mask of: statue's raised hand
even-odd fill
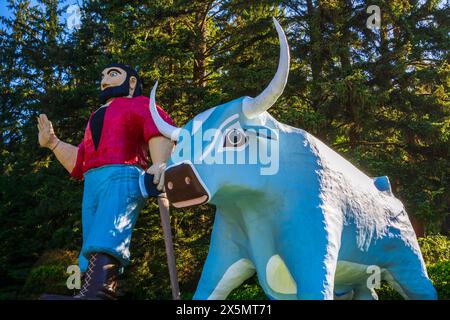
[[[58,139],[54,132],[53,125],[52,127],[52,122],[48,120],[47,116],[45,114],[41,114],[37,117],[39,133],[38,137],[40,146],[52,149],[54,148],[58,141]]]

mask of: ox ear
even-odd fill
[[[156,106],[156,98],[155,98],[158,82],[156,82],[152,89],[150,96],[150,112],[152,116],[154,122],[160,132],[166,137],[176,142],[181,131],[181,128],[176,127],[164,121],[161,116],[160,116]]]
[[[288,77],[290,60],[289,48],[285,34],[282,28],[276,19],[272,18],[277,31],[280,44],[280,54],[278,68],[274,77],[266,89],[255,98],[246,97],[243,102],[243,112],[247,118],[251,119],[256,117],[270,108],[276,101],[283,92]]]

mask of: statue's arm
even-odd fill
[[[163,136],[158,136],[151,138],[149,141],[149,149],[151,158],[153,163],[166,163],[170,156],[173,148],[174,146],[173,142],[169,139]]]
[[[59,143],[53,151],[55,155],[58,160],[64,167],[69,173],[72,173],[76,163],[78,151],[78,147],[72,145],[59,140]]]
[[[38,122],[39,135],[38,137],[40,146],[52,150],[58,160],[65,168],[70,174],[73,170],[77,161],[78,147],[72,145],[62,141],[58,139],[54,131],[51,121],[50,122],[45,114],[42,114],[37,118]]]

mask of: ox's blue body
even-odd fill
[[[331,299],[338,297],[361,299],[376,298],[370,277],[386,280],[406,298],[417,299],[436,299],[436,293],[427,275],[415,234],[401,202],[392,195],[387,178],[371,179],[317,139],[303,130],[287,126],[278,122],[266,112],[253,119],[248,119],[242,112],[243,98],[239,98],[196,117],[182,128],[190,135],[182,135],[168,164],[169,168],[183,162],[191,163],[210,194],[210,202],[217,207],[209,252],[194,299],[224,299],[231,291],[256,272],[260,283],[267,295],[275,299]],[[259,146],[267,147],[269,153],[279,154],[278,168],[275,174],[261,175],[262,164],[206,164],[198,161],[207,148],[213,143],[212,154],[219,155],[220,139],[213,141],[202,141],[202,148],[195,148],[194,140],[201,141],[201,135],[209,128],[219,128],[223,132],[226,128],[221,125],[229,118],[235,119],[226,126],[238,123],[242,129],[265,128],[273,133],[277,143],[263,137],[256,137]],[[245,153],[249,156],[249,147],[242,150],[224,150],[221,155]]]

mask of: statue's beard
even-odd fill
[[[100,96],[101,103],[104,104],[110,99],[112,98],[128,96],[129,94],[129,79],[127,78],[121,85],[107,88],[101,91]]]

